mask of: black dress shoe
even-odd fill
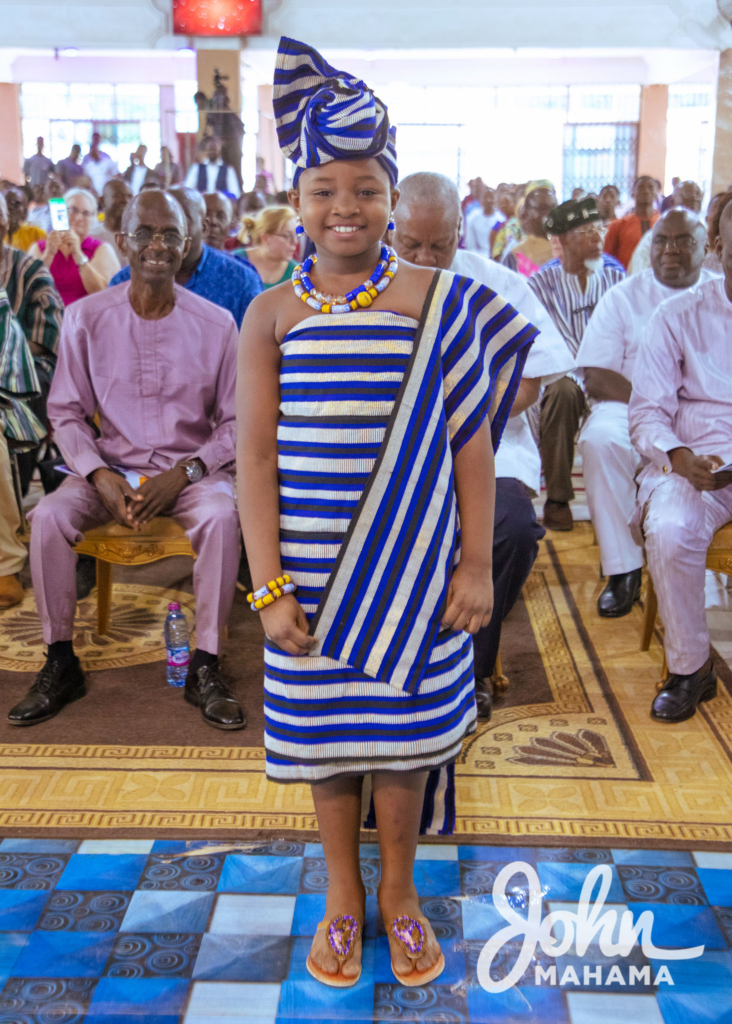
[[[221,673],[220,660],[212,664],[198,668],[197,670],[189,669],[185,683],[184,698],[191,704],[200,708],[205,721],[214,727],[224,730],[238,730],[246,727],[246,718],[239,703],[232,695],[229,685]]]
[[[96,558],[82,554],[78,556],[76,568],[76,591],[77,601],[80,601],[87,597],[96,584]]]
[[[52,718],[66,705],[86,695],[85,677],[78,656],[71,659],[47,661],[36,677],[28,693],[8,714],[8,723],[17,726],[28,726],[38,724]]]
[[[642,568],[626,573],[609,576],[607,585],[599,597],[597,603],[597,609],[600,616],[613,618],[622,617],[630,613],[635,602],[640,599]]]
[[[477,716],[479,720],[487,721],[491,718],[493,705],[493,688],[490,679],[485,679],[475,678],[475,695],[477,710]]]
[[[717,677],[709,660],[696,672],[690,675],[671,674],[652,703],[651,716],[656,721],[670,723],[680,722],[693,717],[699,703],[713,699],[717,694]]]

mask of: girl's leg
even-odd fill
[[[361,879],[359,861],[359,838],[361,818],[361,798],[362,776],[338,776],[312,785],[312,791],[329,877],[325,920],[327,921],[344,914],[352,915],[363,924],[365,920],[365,889]],[[339,962],[333,955],[326,938],[326,930],[321,930],[314,937],[310,955],[314,964],[324,972],[335,975],[339,972]],[[357,975],[361,959],[361,940],[356,943],[354,955],[340,967],[343,977],[351,978]]]
[[[379,839],[381,859],[381,879],[378,891],[379,906],[390,944],[392,960],[397,974],[409,975],[415,968],[420,971],[428,970],[439,958],[441,951],[431,926],[425,926],[425,945],[422,957],[413,965],[400,945],[389,933],[392,920],[399,916],[423,917],[413,879],[413,870],[419,834],[427,772],[374,772],[373,777],[373,795]]]

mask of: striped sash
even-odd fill
[[[438,633],[455,556],[457,532],[457,507],[453,478],[453,459],[489,415],[495,451],[513,403],[528,351],[538,331],[501,297],[475,281],[438,271],[427,296],[413,348],[378,457],[359,502],[309,631],[320,641],[318,653],[345,663],[404,692],[417,693]]]

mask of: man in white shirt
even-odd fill
[[[101,196],[106,182],[117,175],[119,171],[117,164],[108,154],[100,150],[101,137],[99,133],[93,133],[90,151],[84,158],[81,165],[83,173],[88,176],[97,195]]]
[[[240,185],[235,171],[232,166],[225,164],[221,157],[221,140],[214,136],[208,136],[201,141],[199,149],[201,160],[191,165],[185,180],[185,185],[198,191],[202,194],[218,192],[227,193],[237,199],[241,194]]]
[[[400,199],[395,211],[394,245],[400,258],[417,265],[444,269],[478,281],[504,297],[541,331],[530,350],[514,406],[495,459],[496,495],[493,560],[494,608],[491,623],[474,637],[476,694],[479,717],[490,718],[492,699],[490,680],[498,650],[502,621],[516,602],[538,552],[538,541],[545,533],[537,523],[529,494],[540,489],[541,460],[524,411],[537,401],[541,385],[554,382],[574,367],[574,360],[547,312],[520,275],[479,254],[458,250],[461,216],[459,196],[454,183],[443,175],[425,172],[408,176],[400,184]]]
[[[489,187],[485,187],[482,199],[482,208],[472,209],[466,214],[465,241],[466,249],[486,257],[491,258],[491,233],[502,224],[505,218],[495,209],[496,197],[495,191]]]
[[[641,473],[636,519],[645,537],[647,557],[665,630],[665,651],[670,674],[653,702],[650,716],[661,722],[677,722],[692,717],[699,702],[715,697],[717,682],[710,657],[710,641],[705,612],[705,570],[707,549],[716,530],[732,519],[732,472],[713,472],[720,467],[732,463],[732,203],[723,212],[717,246],[725,275],[707,280],[662,303],[651,320],[636,359],[629,410],[630,438],[647,464]],[[701,231],[698,244],[704,245]]]
[[[697,215],[678,208],[665,214],[653,227],[651,252],[652,268],[626,279],[607,292],[598,304],[584,334],[577,356],[577,365],[584,369],[586,391],[592,410],[583,427],[578,444],[581,455],[588,505],[599,542],[602,566],[609,582],[596,603],[601,617],[620,617],[629,613],[640,594],[643,552],[631,533],[629,523],[635,507],[636,490],[635,475],[641,462],[631,442],[628,425],[628,405],[636,356],[652,315],[663,301],[713,277],[703,268],[705,229]]]

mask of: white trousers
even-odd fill
[[[659,480],[646,503],[643,522],[648,564],[658,598],[659,612],[665,628],[665,648],[668,665],[671,673],[690,674],[698,670],[708,658],[710,642],[705,610],[705,577],[706,553],[715,531],[732,519],[732,486],[713,492],[699,492],[684,478],[673,473]]]
[[[589,509],[600,547],[602,567],[605,575],[625,574],[643,566],[643,552],[633,538],[628,524],[635,510],[636,488],[634,477],[641,461],[630,440],[628,421],[628,405],[622,402],[604,401],[594,406],[582,429],[578,442]]]

